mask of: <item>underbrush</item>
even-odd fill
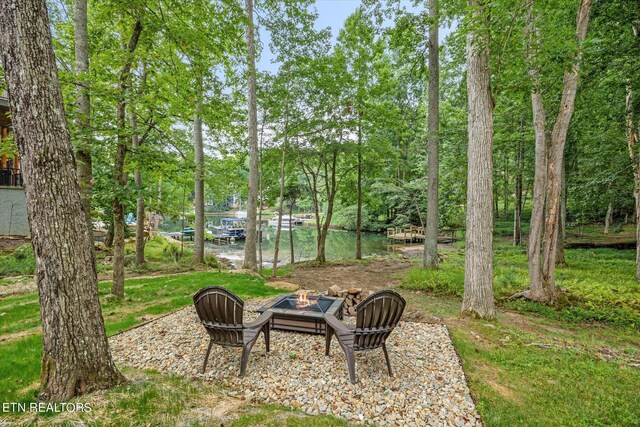
[[[0,277],[31,275],[35,273],[35,258],[31,243],[20,245],[13,253],[4,256],[0,256]]]
[[[523,249],[504,244],[496,246],[494,260],[494,292],[497,303],[507,308],[521,312],[537,313],[546,317],[566,320],[572,322],[600,322],[640,330],[640,287],[635,279],[635,251],[621,251],[609,249],[582,250],[584,249],[566,250],[567,266],[557,267],[556,286],[566,291],[559,292],[555,307],[549,307],[529,301],[521,300],[510,301],[509,297],[525,289],[529,284],[527,259]],[[439,270],[412,269],[402,280],[402,288],[428,291],[438,295],[447,295],[461,298],[464,291],[464,253],[460,251],[447,251]]]
[[[135,242],[129,240],[125,245],[125,274],[140,274],[158,272],[172,273],[193,270],[192,257],[193,251],[188,245],[183,246],[178,242],[171,242],[162,236],[156,235],[145,244],[145,263],[141,265],[135,264]],[[12,254],[0,256],[0,277],[22,276],[35,274],[35,259],[31,243],[20,245]],[[97,272],[103,276],[108,275],[112,270],[112,249],[96,246],[96,264]],[[213,255],[209,255],[205,261],[206,266],[217,269],[221,269],[221,265]]]

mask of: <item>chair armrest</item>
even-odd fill
[[[342,322],[333,315],[328,314],[324,316],[325,323],[326,321],[327,326],[331,327],[336,333],[340,335],[349,334],[353,333],[353,329],[349,327]]]
[[[269,311],[265,311],[267,312],[262,313],[257,319],[252,322],[243,325],[245,329],[259,329],[267,323],[271,318],[273,314],[273,313]]]

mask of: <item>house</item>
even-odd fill
[[[13,131],[9,110],[9,101],[5,92],[0,94],[0,235],[29,236],[29,229],[26,208],[26,203],[19,157],[10,139]]]

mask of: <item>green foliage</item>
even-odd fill
[[[12,255],[15,259],[20,261],[25,260],[29,258],[34,258],[34,253],[32,244],[28,243],[29,244],[24,244],[20,246],[14,251]]]
[[[18,247],[12,254],[4,256],[0,255],[0,277],[12,276],[31,275],[35,273],[35,257],[32,246],[29,242],[29,244],[24,244]]]
[[[175,263],[178,263],[181,252],[180,246],[176,243],[169,243],[163,247],[163,255],[168,258],[172,259]]]
[[[580,323],[585,322],[598,322],[632,328],[640,330],[640,291],[634,279],[635,264],[632,252],[602,249],[592,250],[566,250],[567,266],[559,267],[556,282],[557,286],[567,289],[567,293],[560,293],[554,308],[522,300],[510,301],[509,297],[526,288],[528,284],[528,274],[526,256],[522,249],[512,247],[505,244],[496,245],[494,268],[494,291],[497,302],[513,310],[528,313],[534,312],[546,317]],[[402,279],[402,287],[406,289],[424,290],[439,295],[448,295],[461,298],[464,290],[464,253],[460,251],[444,251],[445,259],[438,270],[413,269]]]

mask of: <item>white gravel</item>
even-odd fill
[[[466,383],[465,377],[445,326],[436,324],[401,322],[387,341],[395,378],[388,377],[382,350],[356,353],[356,371],[359,382],[355,385],[350,384],[344,354],[334,337],[330,356],[324,356],[324,336],[271,331],[271,352],[267,353],[261,336],[251,354],[245,379],[238,379],[241,349],[213,346],[204,378],[225,386],[230,396],[260,403],[275,403],[301,410],[309,414],[332,414],[356,423],[370,423],[383,426],[401,425],[414,426],[476,426],[481,424]],[[116,363],[140,369],[153,369],[160,372],[190,377],[202,377],[200,371],[208,343],[208,337],[193,308],[189,307],[142,326],[109,338]],[[250,302],[245,305],[245,322],[256,318],[255,310],[260,304]]]

